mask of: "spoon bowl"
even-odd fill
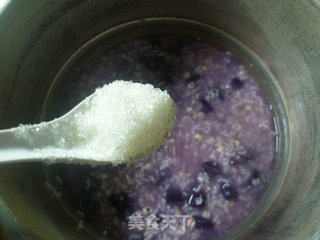
[[[176,109],[174,102],[166,92],[159,90],[148,84],[143,84],[121,81],[116,81],[97,90],[66,114],[49,122],[32,125],[21,125],[15,128],[0,131],[0,163],[43,160],[49,163],[56,162],[79,163],[89,163],[93,165],[111,163],[115,165],[127,162],[135,162],[149,155],[159,148],[172,131],[175,119]]]

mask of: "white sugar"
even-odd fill
[[[21,126],[15,137],[26,139],[30,145],[35,145],[36,150],[41,157],[54,161],[64,159],[63,161],[72,161],[84,162],[89,160],[110,162],[116,164],[127,162],[133,162],[148,156],[160,147],[172,131],[176,115],[176,108],[175,104],[167,92],[155,88],[151,85],[147,84],[142,84],[125,81],[116,81],[96,90],[94,94],[87,98],[66,116],[48,123],[42,123],[31,127]]]

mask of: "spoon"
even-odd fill
[[[155,88],[151,85],[147,84],[134,83],[129,81],[116,81],[97,89],[94,93],[85,99],[65,115],[51,121],[33,125],[21,125],[13,129],[0,130],[0,163],[31,161],[43,161],[49,163],[63,162],[68,163],[88,163],[93,165],[110,163],[114,165],[122,163],[130,163],[138,161],[150,155],[162,145],[170,134],[173,128],[176,115],[176,108],[175,104],[167,92]]]

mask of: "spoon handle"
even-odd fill
[[[28,144],[28,142],[23,139],[17,137],[14,130],[8,129],[10,130],[0,130],[0,164],[3,163],[13,162],[20,161],[28,161],[32,160],[33,161],[39,159],[39,155],[38,157],[36,153]]]
[[[55,124],[57,120],[52,120],[54,121],[39,123],[41,124],[27,125],[21,125],[15,128],[0,130],[0,163],[8,162],[21,161],[31,161],[39,160],[43,161],[44,157],[52,157],[52,153],[46,155],[42,154],[40,155],[38,150],[42,150],[47,148],[55,146],[56,139],[53,136],[52,131],[59,132],[64,130],[57,128],[52,128]]]

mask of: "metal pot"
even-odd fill
[[[320,5],[317,0],[285,0],[280,2],[275,0],[201,0],[197,1],[187,0],[110,0],[106,1],[96,0],[17,1],[11,0],[0,11],[0,128],[13,127],[20,123],[33,123],[39,121],[47,94],[57,74],[71,56],[86,43],[101,33],[118,26],[132,21],[158,18],[175,19],[186,19],[199,22],[223,31],[241,43],[252,54],[257,56],[263,69],[271,76],[270,81],[275,95],[274,104],[280,113],[278,120],[282,139],[279,151],[280,155],[268,195],[251,218],[229,234],[225,239],[279,239],[283,240],[320,239],[320,170],[319,166],[320,88]],[[45,183],[46,179],[42,163],[26,163],[22,164],[2,165],[0,169],[0,233],[4,239],[97,239],[85,230],[75,230],[76,223],[52,194]]]

